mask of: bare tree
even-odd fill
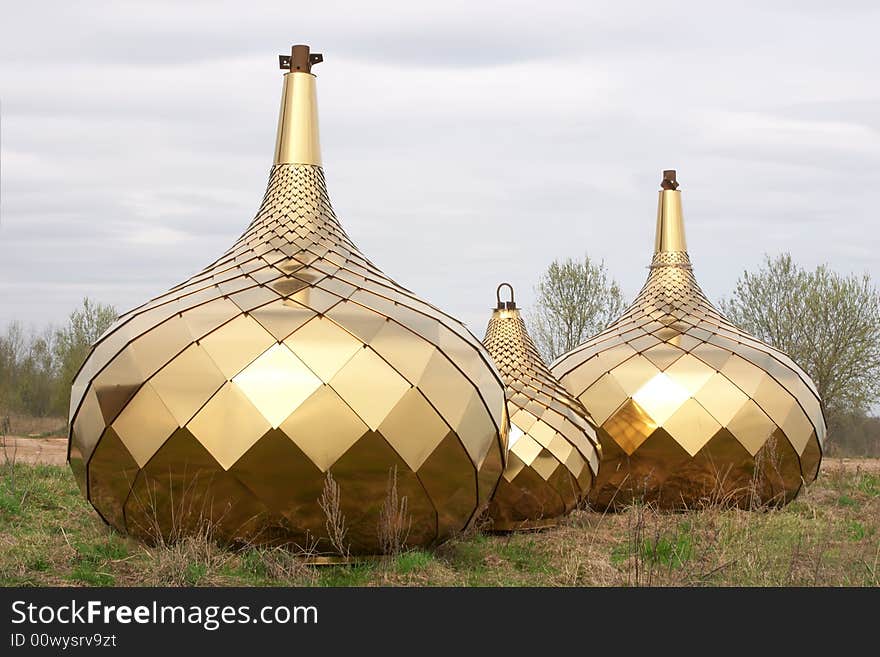
[[[732,298],[721,301],[720,308],[732,322],[785,352],[811,376],[824,403],[829,423],[833,428],[846,414],[867,412],[880,396],[880,294],[867,274],[843,276],[822,265],[809,272],[795,263],[787,253],[774,258],[766,257],[763,266],[754,273],[744,272],[737,282]]]
[[[603,260],[597,263],[586,256],[581,260],[567,259],[553,261],[541,277],[535,289],[537,302],[527,317],[531,334],[542,355],[548,363],[598,333],[623,312],[625,303],[618,283],[609,276]]]
[[[18,322],[11,322],[0,336],[0,402],[6,412],[17,411],[34,416],[67,415],[72,380],[92,345],[117,317],[114,307],[92,302],[86,297],[80,307],[70,314],[65,324],[60,328],[48,326],[38,332],[25,328]]]
[[[111,326],[118,316],[116,309],[112,306],[93,302],[89,298],[84,298],[81,306],[70,314],[66,324],[55,332],[53,344],[53,355],[57,373],[57,381],[53,404],[54,412],[66,416],[70,397],[70,386],[76,373],[88,354],[92,344]]]

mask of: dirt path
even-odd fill
[[[11,436],[5,436],[4,440],[6,457],[1,446],[0,449],[0,462],[14,458],[18,463],[61,465],[66,464],[67,448],[67,438],[34,438]]]

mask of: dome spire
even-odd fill
[[[655,246],[655,254],[687,251],[681,203],[681,193],[678,189],[679,183],[677,182],[675,170],[664,170],[659,197]]]
[[[290,55],[279,55],[280,68],[288,70],[284,75],[284,80],[275,151],[274,164],[300,164],[322,166],[320,145],[315,76],[311,71],[312,66],[323,61],[323,54],[311,53],[309,45],[293,45]]]

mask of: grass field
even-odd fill
[[[416,550],[362,564],[338,566],[308,566],[300,556],[283,549],[222,547],[202,536],[164,547],[149,547],[121,536],[104,525],[81,496],[67,467],[16,464],[14,484],[10,467],[1,465],[3,477],[0,487],[0,584],[5,586],[84,585],[172,585],[443,586],[771,585],[807,585],[878,586],[880,575],[880,462],[867,460],[847,465],[828,459],[818,480],[785,509],[754,512],[713,508],[686,513],[660,513],[640,505],[612,515],[580,510],[554,529],[536,533],[493,535],[474,533],[455,538],[431,550]]]

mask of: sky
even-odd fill
[[[643,284],[653,245],[658,186],[663,168],[678,169],[689,248],[697,277],[711,300],[729,295],[742,271],[786,250],[806,268],[826,263],[841,273],[867,273],[880,281],[880,77],[880,6],[875,2],[554,2],[206,2],[67,2],[3,3],[0,19],[0,328],[12,319],[37,327],[62,321],[86,296],[126,311],[191,276],[229,247],[253,218],[263,194],[272,159],[282,79],[276,56],[300,42],[325,55],[317,73],[324,167],[334,208],[351,238],[371,260],[401,284],[463,321],[482,338],[498,282],[512,282],[520,305],[529,307],[539,275],[554,258],[588,256],[603,261],[630,300]]]

